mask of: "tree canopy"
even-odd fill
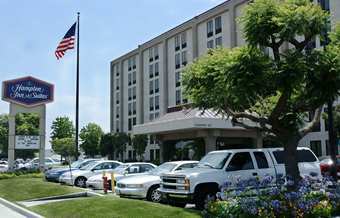
[[[239,126],[275,136],[284,146],[286,154],[286,172],[298,180],[299,175],[296,157],[296,150],[299,140],[309,132],[318,124],[323,105],[330,99],[334,99],[340,94],[340,56],[337,29],[331,38],[331,44],[324,49],[311,49],[310,45],[318,38],[324,39],[323,33],[327,32],[329,25],[329,14],[308,0],[288,0],[284,1],[268,0],[255,0],[248,5],[239,20],[242,25],[247,45],[242,47],[227,49],[220,48],[215,50],[210,50],[207,54],[190,65],[183,73],[183,84],[185,93],[195,106],[205,109],[213,109],[231,119],[233,124]],[[316,111],[312,120],[307,120],[306,112]],[[270,49],[268,54],[265,48]]]
[[[135,150],[137,155],[141,157],[143,160],[143,156],[142,156],[145,152],[145,150],[148,144],[148,136],[146,135],[134,135],[132,139],[132,145],[134,149]]]
[[[81,142],[80,146],[87,156],[93,157],[96,155],[100,154],[100,143],[102,135],[104,134],[100,126],[94,123],[89,123],[89,124],[82,128],[79,135]]]

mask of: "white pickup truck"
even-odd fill
[[[275,178],[280,175],[285,176],[284,156],[284,152],[282,148],[265,148],[263,149],[241,149],[214,151],[209,153],[201,159],[198,165],[194,168],[162,175],[161,180],[160,191],[164,200],[168,201],[171,205],[178,206],[184,206],[188,203],[194,203],[198,209],[203,209],[208,198],[217,193],[222,185],[227,181],[234,185],[238,179],[245,180],[254,177],[264,177],[269,175]],[[318,159],[309,148],[299,147],[297,152],[298,156],[298,164],[301,176],[321,177],[321,173]]]

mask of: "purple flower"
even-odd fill
[[[271,206],[272,206],[274,210],[279,210],[280,209],[281,203],[279,200],[272,200],[271,202]]]
[[[295,200],[299,197],[299,194],[296,192],[288,192],[290,193],[285,193],[285,199],[290,201],[294,201]]]

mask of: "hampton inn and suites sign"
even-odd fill
[[[3,97],[2,95],[3,100],[21,105],[28,107],[33,107],[39,105],[48,103],[53,101],[54,97],[54,86],[48,83],[37,79],[32,77],[24,77],[19,79],[4,81],[3,84]]]
[[[52,102],[54,99],[54,85],[30,76],[16,79],[4,81],[2,84],[2,99],[10,103],[9,122],[8,161],[10,170],[14,170],[14,165],[15,149],[39,149],[39,165],[41,169],[44,169],[45,150],[46,108],[46,104]],[[29,136],[25,135],[15,135],[15,116],[19,113],[35,113],[39,115],[39,135],[33,135]]]

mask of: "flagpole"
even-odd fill
[[[76,74],[76,120],[76,133],[75,137],[76,155],[76,160],[78,160],[78,155],[79,147],[78,149],[79,143],[78,137],[79,133],[79,20],[80,12],[77,12],[77,57]]]

